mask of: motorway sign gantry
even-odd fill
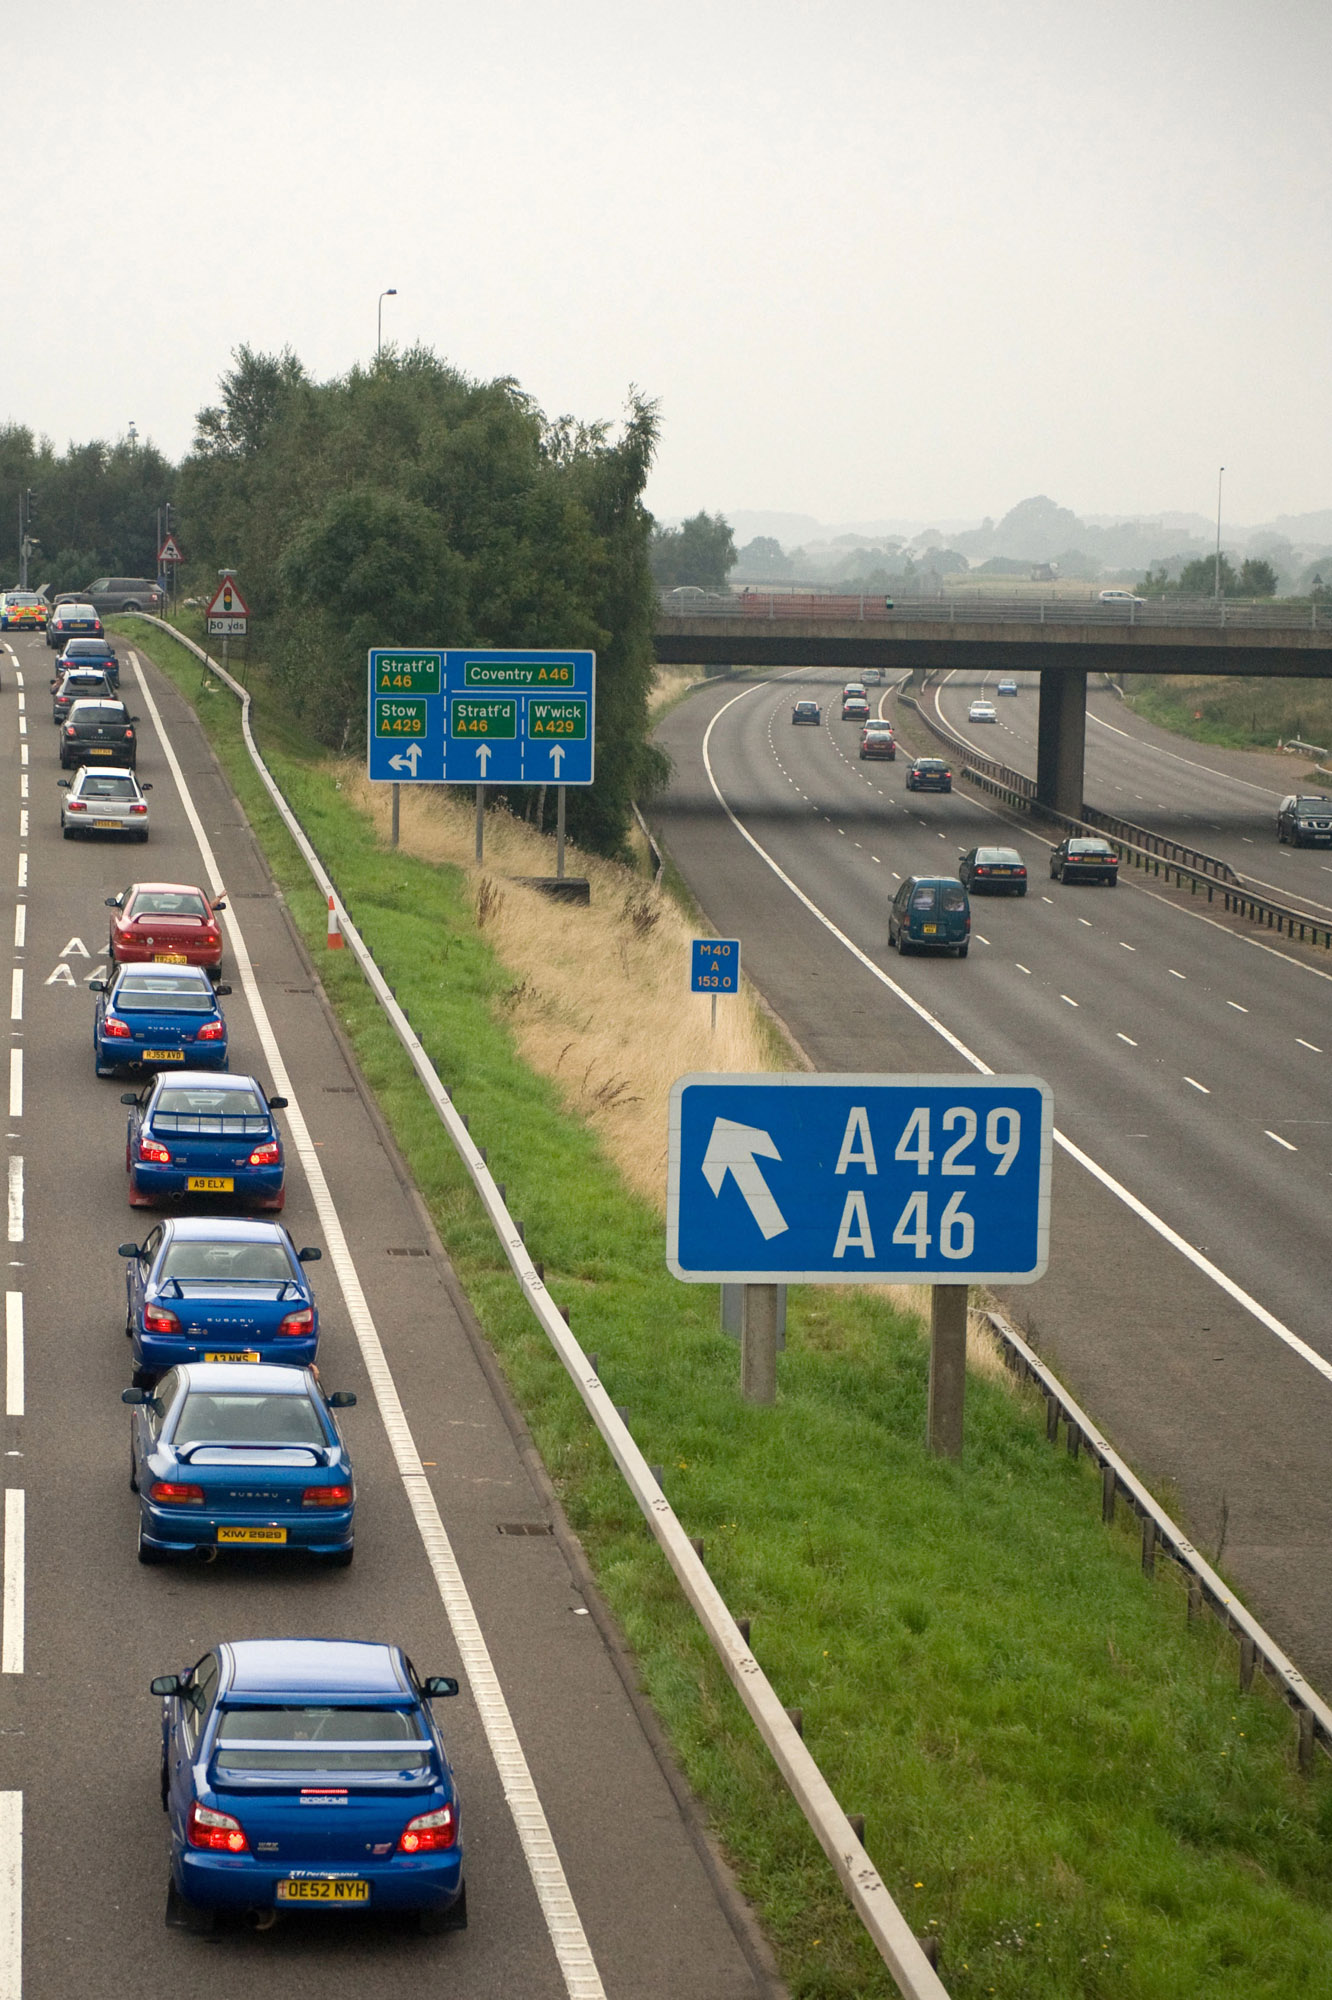
[[[369,654],[368,773],[371,782],[591,785],[594,774],[595,714],[595,655],[588,650],[372,649]]]
[[[1048,1253],[1052,1102],[1048,1085],[1030,1076],[686,1075],[674,1084],[670,1099],[667,1262],[676,1277],[686,1281],[758,1284],[877,1282],[952,1285],[1035,1282],[1045,1271]]]

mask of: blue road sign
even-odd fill
[[[388,648],[369,651],[368,772],[371,782],[591,785],[594,775],[595,717],[595,655],[589,651]]]
[[[709,938],[691,940],[691,993],[737,993],[740,973],[740,940]]]
[[[1045,1272],[1048,1253],[1052,1102],[1048,1085],[1033,1077],[789,1075],[689,1075],[676,1081],[670,1099],[667,1262],[675,1276],[689,1282],[766,1283],[908,1282],[949,1284],[1034,1282]]]

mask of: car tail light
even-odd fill
[[[144,1136],[138,1142],[138,1156],[140,1160],[156,1164],[170,1164],[172,1157],[170,1152],[164,1145],[152,1138]]]
[[[72,737],[75,733],[75,727],[71,724],[67,724],[65,728],[65,734]]]
[[[204,1492],[201,1486],[186,1483],[159,1481],[151,1484],[148,1496],[151,1500],[174,1504],[203,1504]]]
[[[266,1166],[278,1164],[280,1156],[278,1141],[271,1140],[254,1149],[249,1157],[248,1165],[257,1166]]]
[[[105,1037],[120,1039],[126,1039],[131,1038],[131,1031],[128,1025],[116,1017],[107,1015],[104,1019],[101,1032]]]
[[[148,810],[146,803],[135,802],[130,805],[130,814],[146,814]]]
[[[148,1333],[171,1334],[180,1332],[180,1322],[178,1317],[171,1311],[158,1305],[147,1305],[144,1311],[144,1328]]]
[[[397,1849],[401,1852],[412,1853],[452,1848],[457,1836],[456,1818],[452,1805],[448,1805],[439,1810],[418,1816],[409,1821],[400,1838]]]
[[[208,1022],[198,1030],[196,1039],[200,1041],[214,1041],[222,1039],[225,1034],[225,1027],[222,1021]]]
[[[314,1324],[313,1308],[306,1307],[284,1317],[277,1329],[277,1335],[284,1337],[299,1337],[307,1335],[312,1332]]]
[[[304,1490],[302,1504],[308,1507],[338,1507],[350,1505],[352,1497],[352,1490],[349,1484],[330,1485],[309,1487]]]
[[[193,1847],[240,1853],[248,1851],[248,1841],[239,1823],[233,1816],[202,1806],[196,1800],[190,1803],[187,1825],[187,1839]]]
[[[88,810],[84,801],[72,799],[66,802],[66,810],[72,812],[82,812]]]
[[[127,727],[124,732],[125,740],[133,740],[133,730]]]

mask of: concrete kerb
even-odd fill
[[[409,1021],[383,977],[318,856],[260,755],[250,729],[250,693],[200,647],[158,618],[136,614],[183,645],[238,698],[247,753],[323,895],[330,897],[346,942],[408,1056],[473,1183],[516,1279],[610,1452],[738,1694],[904,1999],[947,2000],[947,1994],[923,1947],[870,1862],[861,1841],[756,1659],[603,1385],[547,1291],[493,1177]]]

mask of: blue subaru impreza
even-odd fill
[[[195,967],[152,963],[118,967],[110,981],[94,980],[89,984],[97,999],[92,1031],[96,1075],[106,1077],[128,1067],[226,1070],[228,1062],[228,1030],[217,999],[230,993],[229,985],[213,986],[204,970]]]
[[[174,1197],[223,1197],[229,1206],[251,1202],[273,1213],[283,1209],[285,1198],[285,1152],[273,1113],[287,1105],[285,1097],[269,1097],[255,1077],[188,1071],[160,1071],[145,1091],[124,1093],[121,1101],[131,1107],[125,1138],[130,1207],[154,1207]]]
[[[459,1797],[431,1703],[459,1691],[452,1676],[418,1677],[404,1652],[394,1645],[339,1640],[276,1639],[223,1642],[184,1672],[154,1678],[150,1691],[162,1697],[161,1799],[170,1821],[170,1870],[166,1922],[182,1928],[209,1929],[218,1911],[265,1915],[294,1909],[332,1915],[358,1911],[415,1913],[426,1930],[459,1929],[467,1924]]]
[[[127,1311],[125,1331],[131,1340],[135,1387],[147,1387],[166,1369],[199,1361],[308,1366],[316,1359],[319,1329],[317,1308],[302,1266],[321,1257],[319,1248],[296,1249],[282,1224],[260,1219],[181,1217],[160,1222],[141,1244],[121,1243],[118,1253],[126,1259]]]
[[[333,1565],[346,1566],[353,1558],[354,1479],[350,1459],[334,1411],[356,1404],[353,1393],[325,1395],[314,1370],[238,1363],[199,1363],[169,1370],[154,1389],[126,1388],[121,1399],[134,1407],[131,1422],[131,1485],[139,1496],[138,1559],[148,1565],[171,1555],[200,1554],[210,1558],[230,1547],[303,1551]]]

